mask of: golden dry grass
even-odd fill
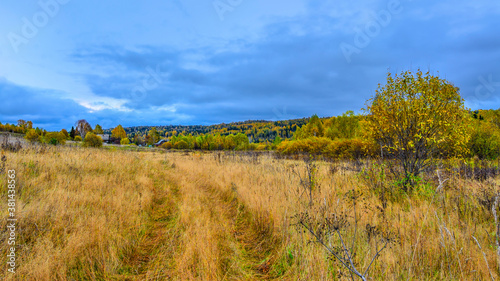
[[[492,180],[482,183],[451,178],[442,191],[433,196],[419,194],[401,195],[383,207],[380,197],[359,173],[348,169],[331,170],[332,166],[351,167],[349,163],[333,163],[317,162],[316,187],[313,191],[313,207],[303,190],[300,180],[305,178],[305,163],[298,160],[279,160],[267,155],[255,157],[231,153],[171,153],[122,151],[61,147],[34,147],[15,153],[7,152],[6,168],[16,170],[18,177],[17,215],[19,226],[17,245],[17,273],[0,272],[1,280],[255,280],[259,279],[308,280],[350,279],[350,275],[337,261],[330,259],[327,251],[318,243],[309,243],[313,237],[295,224],[295,216],[306,211],[317,221],[326,213],[346,214],[349,225],[341,229],[344,238],[350,243],[356,232],[354,263],[361,272],[369,265],[377,247],[383,246],[382,236],[390,235],[392,241],[372,266],[368,274],[373,280],[443,280],[486,279],[499,277],[495,247],[496,234],[493,218],[486,199],[497,190],[497,181]],[[6,264],[7,244],[6,176],[2,173],[0,180],[3,197],[0,260]],[[353,191],[361,195],[355,200],[350,199]],[[331,237],[330,244],[338,245],[337,237]],[[477,245],[472,236],[477,238],[482,250]],[[376,232],[367,231],[375,226]]]

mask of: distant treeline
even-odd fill
[[[33,128],[33,124],[31,121],[19,120],[18,120],[17,124],[8,124],[10,123],[2,124],[0,121],[0,132],[8,132],[15,133],[24,134],[29,130]],[[41,132],[43,130],[41,129],[37,128],[35,129]]]
[[[234,150],[275,150],[280,153],[285,154],[305,153],[337,158],[377,157],[381,151],[380,146],[374,141],[366,137],[365,115],[356,115],[351,110],[340,116],[325,118],[319,118],[316,114],[309,118],[280,121],[250,121],[204,126],[200,125],[186,126],[144,126],[124,128],[117,126],[115,133],[122,144],[141,145],[152,145],[164,139],[161,147],[168,149]],[[469,156],[476,156],[481,159],[497,159],[500,155],[500,109],[498,110],[478,110],[469,112],[468,126],[470,137],[468,142]],[[64,129],[59,132],[48,132],[39,128],[34,128],[31,121],[19,120],[17,124],[0,124],[0,131],[25,134],[28,140],[57,144],[63,144],[65,140],[82,140],[72,127],[70,133]],[[89,123],[88,131],[98,134],[103,133],[111,133],[112,129],[104,130],[98,125],[92,130]],[[441,155],[452,155],[452,148],[443,147]],[[124,130],[121,135],[116,132]]]
[[[180,125],[156,126],[140,126],[123,128],[131,141],[137,135],[145,139],[151,129],[154,128],[161,138],[170,138],[174,136],[187,135],[195,136],[206,135],[206,134],[223,136],[234,135],[241,133],[249,137],[251,143],[260,143],[273,142],[278,137],[282,139],[288,139],[292,138],[297,129],[308,123],[309,118],[302,118],[300,119],[277,121],[254,120],[248,121],[204,126],[202,125],[188,125],[184,126]],[[113,129],[108,129],[103,131],[110,134]]]

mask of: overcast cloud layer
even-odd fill
[[[348,110],[359,112],[380,83],[384,84],[387,73],[421,69],[441,76],[459,87],[468,107],[474,109],[496,109],[500,107],[500,2],[491,0],[465,1],[390,0],[386,1],[367,0],[361,1],[291,0],[287,1],[237,0],[196,1],[192,0],[105,1],[43,0],[39,1],[4,1],[0,6],[0,122],[14,123],[19,119],[32,120],[35,125],[50,130],[68,129],[79,119],[87,119],[92,125],[100,124],[105,128],[117,126],[188,124],[210,124],[255,119],[276,120],[306,117],[316,114],[323,116],[338,115]]]

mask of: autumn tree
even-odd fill
[[[324,125],[326,129],[325,132],[325,136],[331,139],[351,139],[356,137],[358,133],[359,129],[359,122],[360,116],[355,115],[353,111],[347,111],[347,112],[337,117],[333,117],[327,120]]]
[[[139,133],[135,133],[133,140],[133,144],[134,143],[137,145],[142,145],[144,143],[144,139],[143,138]]]
[[[320,118],[315,114],[310,119],[308,123],[303,126],[297,131],[296,136],[297,139],[303,139],[311,137],[322,137],[324,133],[324,129],[323,124]]]
[[[317,115],[313,115],[310,120],[306,127],[307,128],[307,132],[306,130],[308,136],[312,136],[319,137],[323,136],[324,130],[322,122]]]
[[[88,132],[92,132],[92,128],[91,126],[85,119],[81,119],[76,122],[75,129],[79,133],[82,138],[83,139],[86,135]]]
[[[27,122],[24,120],[20,119],[19,121],[18,119],[17,126],[23,129],[24,130],[28,129],[27,128]]]
[[[236,145],[236,150],[243,150],[247,149],[249,145],[249,141],[248,137],[244,134],[243,133],[239,133],[234,137],[234,141]]]
[[[398,161],[404,173],[405,184],[413,185],[413,179],[429,164],[432,157],[437,157],[445,149],[452,150],[457,156],[466,154],[468,138],[466,120],[468,116],[458,88],[449,82],[436,76],[418,70],[415,74],[409,71],[393,76],[388,72],[387,79],[387,84],[378,88],[374,97],[368,101],[365,109],[368,114],[366,121],[368,135],[380,145],[383,156],[392,158]]]
[[[115,138],[120,139],[127,138],[127,135],[125,131],[121,125],[118,125],[117,127],[112,130],[112,137]]]
[[[278,135],[277,135],[274,140],[271,146],[272,149],[275,149],[282,141],[281,137]]]
[[[204,135],[202,135],[197,137],[196,140],[196,142],[200,148],[200,149],[204,150],[208,150],[210,147],[210,143],[212,142],[213,136],[208,134]],[[234,147],[235,146],[234,141],[234,137],[233,140],[232,138]]]
[[[231,135],[227,135],[224,140],[224,149],[231,150],[232,150],[236,147],[236,143],[235,140],[234,135],[230,134]]]
[[[27,121],[20,119],[19,121],[18,119],[17,126],[20,128],[25,132],[26,132],[34,127],[31,126],[33,125],[32,121]]]
[[[156,128],[154,127],[152,127],[148,132],[148,141],[147,143],[151,145],[154,144],[159,141],[160,137],[160,135]]]
[[[20,119],[17,123],[17,128],[14,128],[14,131],[20,133],[27,133],[31,128],[32,130],[32,123],[31,121],[27,121]]]
[[[93,132],[96,134],[104,134],[104,132],[102,128],[98,123],[95,127]]]
[[[184,140],[181,140],[177,142],[174,147],[176,149],[187,149],[189,148],[189,144]]]

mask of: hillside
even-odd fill
[[[166,137],[166,138],[180,134],[197,136],[203,134],[219,134],[224,136],[232,134],[235,135],[239,133],[242,133],[248,136],[254,142],[271,142],[278,136],[283,139],[291,138],[296,130],[308,122],[309,118],[277,121],[255,120],[251,120],[240,122],[224,123],[213,125],[177,125],[155,126],[137,126],[124,128],[128,136],[132,139],[136,134],[145,135],[154,127],[159,133],[161,137]],[[111,129],[106,129],[104,133],[111,133]]]

